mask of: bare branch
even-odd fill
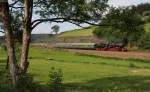
[[[0,31],[2,33],[4,33],[4,31]]]
[[[39,19],[35,20],[31,23],[32,29],[32,31],[35,27],[44,22],[49,22],[47,21],[52,22],[56,22],[60,23],[65,22],[69,22],[76,25],[80,27],[83,27],[79,24],[81,23],[85,23],[90,25],[101,26],[113,26],[109,24],[100,24],[92,23],[88,21],[78,19],[68,18],[53,18],[51,19]]]
[[[24,7],[15,6],[19,1],[18,0],[14,2],[15,3],[9,4],[9,6],[10,8],[21,9],[19,8],[23,9]]]
[[[10,8],[19,9],[24,9],[24,7],[21,7],[9,6]]]
[[[77,23],[70,21],[68,21],[68,22],[78,26],[82,28],[86,29],[86,27],[84,27]]]
[[[32,24],[31,31],[37,26],[42,23],[44,22],[42,21],[38,21],[40,22],[36,22],[33,26]],[[56,20],[57,21],[53,20],[52,22],[61,23],[65,22],[64,21],[60,21]],[[50,19],[49,21],[51,22]]]
[[[13,6],[19,2],[20,1],[16,1],[13,3],[9,4],[9,6]]]
[[[53,21],[60,20],[64,20],[64,18],[52,18],[50,19],[38,19],[33,21],[32,24],[33,25],[37,22],[44,22]]]

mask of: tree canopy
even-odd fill
[[[53,27],[51,28],[55,34],[58,34],[59,30],[60,27],[57,25],[53,25],[55,26],[51,26]]]
[[[136,11],[136,14],[142,15],[146,12],[149,11],[150,13],[150,3],[142,3],[144,4],[140,4],[136,6],[134,6],[134,10]]]
[[[137,41],[143,33],[144,31],[143,32],[143,28],[142,26],[143,22],[140,17],[136,15],[134,9],[132,7],[128,7],[126,8],[111,8],[108,13],[107,15],[106,13],[106,15],[101,22],[101,24],[109,23],[113,26],[109,27],[105,28],[106,27],[101,27],[96,29],[94,33],[98,36],[104,36],[109,39],[116,41],[117,40],[121,40],[124,45],[124,46],[128,44],[129,41]]]

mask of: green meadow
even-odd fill
[[[42,87],[37,91],[39,92],[48,92],[47,90],[48,74],[52,67],[58,68],[62,70],[63,72],[63,84],[66,89],[66,91],[64,92],[150,92],[150,61],[138,60],[126,60],[109,58],[105,58],[101,57],[84,55],[76,53],[69,52],[64,50],[56,49],[39,48],[35,47],[31,47],[30,52],[29,59],[30,63],[29,72],[33,77],[34,82],[35,82]],[[0,71],[5,71],[4,67],[5,67],[6,63],[5,61],[6,57],[5,53],[6,52],[1,49],[0,60]]]

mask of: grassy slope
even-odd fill
[[[72,30],[65,32],[62,33],[54,37],[49,38],[48,40],[47,38],[47,42],[50,41],[55,43],[56,42],[85,42],[85,43],[89,42],[98,41],[98,39],[94,37],[91,36],[93,36],[93,32],[95,28],[96,27],[91,26],[93,27],[90,27],[86,29],[80,29]],[[146,23],[148,24],[145,24],[144,28],[147,32],[148,31],[150,30],[150,23]],[[102,40],[103,40],[103,38],[99,39]]]
[[[86,29],[78,29],[70,31],[65,32],[60,34],[60,35],[57,36],[59,37],[73,37],[86,36],[92,36],[94,34],[92,33],[95,27],[90,27]]]
[[[64,84],[66,85],[70,85],[70,87],[73,87],[71,91],[66,91],[69,92],[98,92],[103,89],[108,89],[115,88],[113,87],[119,88],[120,91],[113,91],[116,92],[149,92],[150,90],[150,62],[143,62],[128,60],[123,60],[109,59],[98,57],[81,55],[64,51],[56,50],[45,49],[35,48],[31,48],[30,51],[30,67],[29,72],[34,76],[34,80],[39,83],[44,85],[47,83],[48,79],[48,73],[52,66],[53,67],[60,68],[63,70],[64,76]],[[129,67],[131,63],[131,61],[133,65],[140,68],[134,68]],[[1,61],[0,62],[0,70],[2,70],[2,66],[5,64]],[[5,57],[1,56],[0,60]],[[131,89],[131,91],[128,90]],[[50,59],[52,60],[47,60]]]
[[[60,37],[73,37],[86,36],[93,36],[93,33],[92,33],[95,27],[90,27],[86,29],[78,29],[65,32],[64,32],[57,36]],[[146,31],[150,31],[150,23],[146,23],[148,24],[145,24],[144,28]]]

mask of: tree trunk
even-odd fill
[[[25,72],[27,71],[29,64],[28,60],[29,46],[30,42],[31,28],[32,13],[33,9],[32,10],[33,6],[33,0],[24,0],[25,11],[24,26],[23,37],[22,48],[21,59],[21,63],[20,68],[21,66],[22,72],[26,73]]]
[[[10,32],[8,31],[10,30],[5,30],[5,33],[7,45],[7,51],[9,58],[8,57],[9,62],[8,60],[9,64],[9,66],[11,77],[12,75],[13,84],[16,85],[18,78],[18,70],[16,61],[15,50],[14,45],[12,39],[14,38],[11,37],[12,33]]]
[[[22,48],[21,61],[21,66],[20,66],[22,70],[22,72],[26,73],[24,72],[26,72],[29,65],[28,58],[29,49],[30,37],[30,31],[29,33],[26,29],[27,29],[26,27],[24,31],[23,34],[23,41]]]
[[[9,58],[9,68],[10,66],[9,70],[10,68],[10,73],[12,77],[13,84],[15,87],[18,79],[18,72],[16,60],[15,51],[14,45],[13,34],[12,29],[11,31],[10,21],[9,6],[7,0],[4,2],[0,2],[0,16],[1,16],[3,21],[5,34],[6,38],[5,37],[6,41],[7,51]]]

